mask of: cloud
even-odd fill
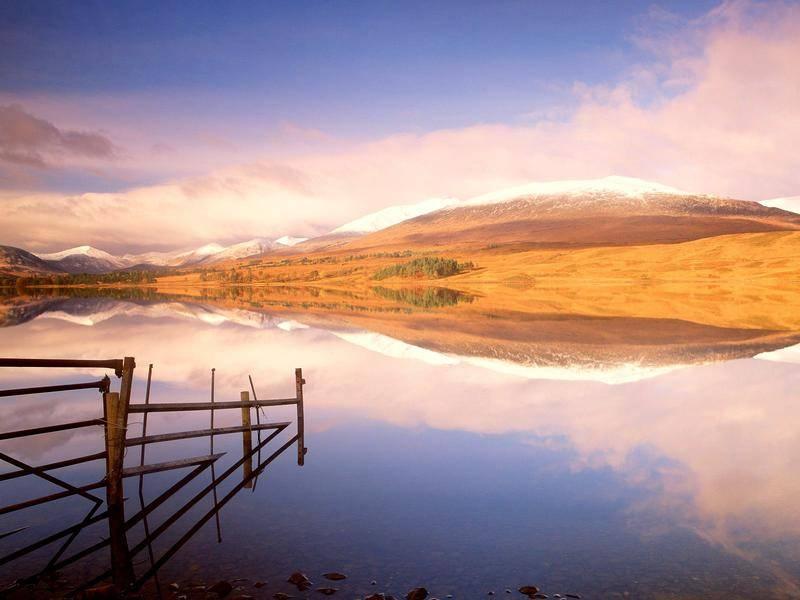
[[[651,54],[647,61],[634,66],[622,80],[603,86],[573,85],[574,107],[568,115],[531,108],[540,119],[513,124],[483,124],[418,134],[402,133],[367,142],[327,141],[296,152],[219,169],[198,177],[111,194],[68,196],[6,193],[0,237],[4,242],[42,250],[86,242],[107,248],[189,246],[210,241],[236,241],[257,236],[316,235],[355,218],[390,205],[443,196],[467,197],[535,180],[598,177],[616,173],[653,180],[682,189],[754,200],[797,194],[800,187],[800,163],[796,149],[800,133],[800,68],[800,5],[727,2],[690,23],[660,12],[649,16],[661,25],[638,28],[635,42]]]
[[[0,106],[0,160],[8,163],[43,168],[48,165],[48,159],[56,156],[70,155],[93,159],[111,159],[115,153],[115,147],[109,139],[98,133],[60,129],[50,122],[30,114],[19,104]]]

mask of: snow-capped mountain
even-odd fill
[[[124,261],[109,253],[87,245],[83,245],[54,253],[37,254],[37,256],[43,260],[59,261],[69,256],[73,256],[80,255],[103,260],[113,263],[118,263],[121,267]]]
[[[183,264],[211,263],[226,260],[246,258],[264,253],[274,247],[274,242],[263,238],[257,238],[226,247],[219,246],[218,244],[211,244],[203,247],[195,251],[191,257],[187,257]]]
[[[133,267],[137,265],[144,265],[164,267],[170,267],[183,266],[197,263],[226,250],[226,247],[215,243],[211,243],[192,250],[186,250],[167,252],[154,252],[139,254],[127,254],[120,258],[126,262],[125,267]]]
[[[800,196],[794,196],[790,197],[785,197],[777,198],[761,201],[760,204],[767,207],[778,208],[786,211],[800,214]]]
[[[540,182],[534,182],[485,194],[466,200],[461,200],[454,198],[431,198],[418,203],[388,207],[340,226],[330,232],[330,234],[364,234],[373,233],[412,219],[442,210],[466,206],[500,203],[518,199],[522,197],[568,196],[597,197],[611,194],[628,198],[642,198],[647,195],[655,194],[674,195],[687,195],[687,192],[668,186],[635,178],[620,176],[610,176],[602,178],[589,180],[571,180]]]
[[[458,200],[454,198],[431,198],[418,203],[389,207],[367,215],[338,227],[330,232],[331,234],[352,233],[364,234],[378,231],[410,219],[459,204]]]
[[[38,254],[39,258],[66,272],[73,273],[102,273],[124,268],[130,265],[125,260],[102,250],[87,245],[83,245],[54,253]]]
[[[353,250],[384,247],[427,248],[445,245],[479,248],[492,244],[514,244],[518,247],[581,247],[615,245],[675,243],[728,234],[800,229],[800,218],[788,212],[754,202],[686,192],[664,185],[630,177],[612,176],[599,179],[537,182],[501,190],[462,201],[449,202],[441,208],[395,222],[349,241],[343,247]],[[390,208],[362,219],[368,222]]]
[[[157,267],[179,267],[211,264],[226,260],[242,259],[262,254],[277,247],[293,246],[306,238],[284,236],[274,241],[264,238],[257,238],[228,246],[224,246],[217,243],[210,243],[194,249],[165,252],[152,252],[117,256],[91,246],[81,246],[64,250],[59,252],[34,254],[53,270],[71,273],[105,273],[123,269],[141,269]]]

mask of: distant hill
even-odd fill
[[[55,253],[45,254],[39,254],[38,257],[61,270],[68,273],[84,273],[97,274],[110,272],[125,267],[127,262],[108,253],[90,246],[84,245]]]
[[[11,276],[17,276],[34,275],[44,273],[62,273],[65,272],[49,262],[45,261],[33,254],[22,249],[10,246],[4,246],[0,245],[0,275]]]
[[[186,267],[196,265],[210,265],[219,262],[246,258],[260,255],[271,250],[290,247],[306,239],[284,236],[274,241],[264,238],[257,238],[228,246],[212,243],[194,249],[165,252],[154,252],[117,256],[91,246],[85,245],[67,249],[59,252],[34,255],[27,253],[40,260],[39,267],[43,262],[49,269],[39,268],[38,272],[47,273],[51,272],[100,274],[118,271],[149,270]],[[31,266],[31,272],[37,271],[36,267]]]

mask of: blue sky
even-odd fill
[[[5,2],[0,10],[5,51],[0,54],[0,84],[5,92],[31,94],[156,94],[164,98],[164,109],[180,113],[182,104],[197,118],[246,114],[252,123],[296,122],[337,134],[361,137],[398,131],[422,131],[482,122],[512,122],[558,102],[575,80],[592,85],[614,80],[641,57],[630,36],[645,23],[652,3],[632,1],[592,2],[586,0],[550,2],[523,1],[353,2]],[[714,6],[711,1],[661,3],[660,7],[691,20]]]

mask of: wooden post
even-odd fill
[[[241,408],[242,414],[242,426],[247,428],[242,432],[243,452],[243,457],[248,455],[252,449],[252,436],[250,414],[250,406],[244,406]],[[252,473],[252,456],[243,463],[243,479],[249,479]],[[250,402],[249,391],[241,391],[240,396],[241,402]],[[251,480],[246,483],[244,487],[248,488],[252,488],[253,482]]]
[[[125,418],[127,413],[117,391],[104,394],[106,457],[106,500],[108,508],[110,548],[113,583],[123,590],[132,583],[134,579],[125,530],[123,483],[122,473],[125,447]]]
[[[123,469],[128,412],[132,390],[135,361],[133,357],[125,357],[123,360],[119,393],[104,393],[104,403],[107,464],[106,481],[106,496],[109,519],[109,533],[113,583],[122,589],[126,588],[135,580],[126,537],[124,508]]]
[[[122,405],[124,409],[124,422],[127,423],[128,408],[130,404],[135,366],[135,359],[132,357],[125,357],[123,360],[123,368],[121,377],[120,390],[119,394]]]
[[[295,368],[296,384],[297,416],[297,428],[298,438],[297,442],[298,452],[298,465],[304,465],[304,457],[307,450],[304,443],[304,417],[303,394],[303,385],[306,383],[302,376],[302,368]]]
[[[211,404],[210,417],[210,442],[209,455],[214,455],[215,412],[214,408],[215,396],[215,368],[211,368],[211,393],[210,400]],[[213,484],[213,498],[215,510],[218,508],[218,500],[216,482],[215,461],[211,463],[211,479]],[[218,543],[222,543],[219,510],[215,511],[215,519],[217,538]]]

